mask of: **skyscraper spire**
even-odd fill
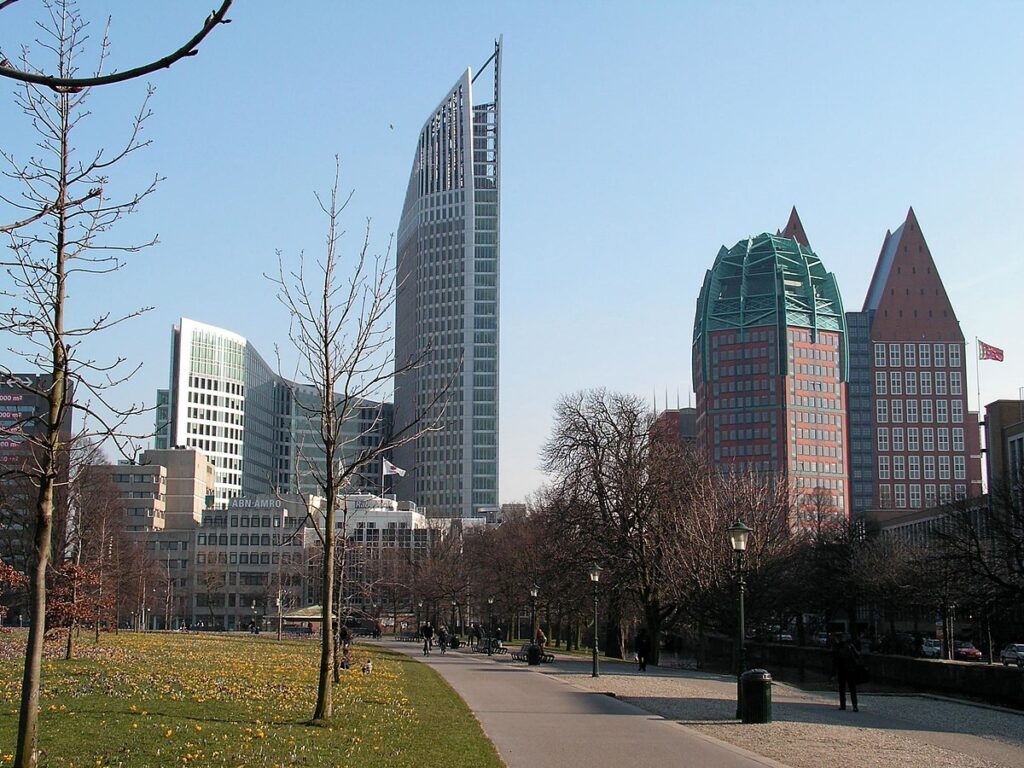
[[[785,227],[780,234],[784,237],[795,240],[800,244],[809,248],[809,241],[795,206],[793,206],[788,220]]]

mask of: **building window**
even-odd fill
[[[890,479],[890,460],[888,456],[878,456],[878,476],[880,480],[886,480]]]
[[[933,414],[933,401],[929,400],[922,400],[920,404],[921,408],[921,421],[924,423],[932,423],[934,419]]]
[[[906,385],[905,390],[907,395],[917,395],[917,371],[909,371],[905,373]]]
[[[900,344],[889,344],[889,362],[891,367],[899,367],[901,364],[901,353]]]
[[[949,355],[949,367],[959,368],[961,364],[961,346],[958,344],[950,344],[948,349]]]
[[[934,363],[936,367],[945,367],[946,363],[945,351],[946,347],[945,344],[940,344],[938,343],[933,345],[934,359]]]
[[[921,343],[918,345],[919,361],[921,367],[929,367],[931,364],[931,346],[927,343]]]
[[[895,496],[895,508],[906,508],[906,486],[903,484],[897,484],[894,486]]]
[[[910,504],[911,508],[921,508],[921,486],[918,484],[910,484]]]
[[[954,479],[959,480],[966,480],[966,468],[965,457],[961,455],[953,456],[954,460]]]
[[[937,423],[948,423],[948,401],[940,399],[941,400],[936,400],[936,419]]]
[[[954,451],[960,452],[964,451],[964,428],[953,428],[952,432],[953,448]]]
[[[906,401],[906,414],[908,423],[918,423],[918,400],[911,399]]]
[[[877,429],[877,445],[879,451],[889,451],[889,432],[888,428],[881,427]]]
[[[934,428],[922,428],[922,434],[923,450],[926,452],[932,452],[935,450],[934,435]]]
[[[950,480],[950,456],[938,456],[939,461],[938,463],[939,469],[939,480]]]
[[[921,391],[921,395],[932,395],[932,374],[928,371],[923,371],[920,373]]]
[[[919,438],[919,428],[910,428],[907,430],[908,446],[908,451],[920,451]]]
[[[875,373],[875,395],[887,395],[887,379],[885,371],[879,371]]]
[[[948,484],[940,484],[940,500],[942,504],[947,504],[952,501],[951,486]]]
[[[916,345],[912,343],[904,344],[904,362],[905,366],[910,367],[916,366]]]
[[[928,507],[935,506],[937,502],[937,493],[935,484],[926,484],[924,488],[925,494],[925,503]]]
[[[956,484],[955,488],[956,492],[956,500],[962,500],[967,498],[967,490],[966,485],[962,484]]]
[[[890,388],[891,394],[896,395],[902,394],[902,373],[899,371],[891,371]]]
[[[954,398],[951,402],[951,414],[953,423],[962,423],[964,418],[963,407],[963,401]]]
[[[888,403],[885,399],[876,401],[876,423],[888,423]]]
[[[920,457],[916,455],[912,455],[908,457],[908,475],[909,479],[914,480],[920,479],[921,474]]]
[[[891,419],[893,423],[902,423],[903,419],[903,403],[899,400],[892,400],[891,405]]]
[[[885,367],[886,365],[885,344],[879,343],[874,343],[874,349],[875,367]]]
[[[938,428],[938,452],[949,452],[950,449],[949,432],[948,428]]]
[[[951,371],[949,375],[950,394],[955,395],[962,395],[962,379],[960,371]]]
[[[884,509],[892,507],[892,499],[891,486],[887,485],[879,485],[879,506]]]
[[[905,457],[901,455],[892,456],[892,463],[893,479],[900,480],[905,479]]]
[[[893,451],[903,452],[904,448],[904,432],[903,428],[893,428],[892,433],[892,441]]]
[[[946,376],[945,372],[935,372],[935,395],[947,395],[946,380]]]

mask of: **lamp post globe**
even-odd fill
[[[730,544],[735,556],[738,594],[737,664],[737,698],[736,719],[742,719],[742,695],[741,678],[746,665],[745,658],[745,626],[744,607],[745,587],[744,558],[750,534],[753,530],[739,520],[726,530]]]
[[[598,585],[602,569],[600,565],[595,561],[591,566],[589,570],[589,577],[593,587],[594,624],[592,650],[592,677],[599,677],[598,642]]]

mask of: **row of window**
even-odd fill
[[[902,400],[894,399],[890,401],[885,399],[877,399],[876,404],[876,423],[904,423],[904,411],[906,423],[915,423],[919,421],[923,423],[962,423],[964,419],[964,405],[962,400],[919,400],[914,399]]]
[[[950,480],[950,456],[908,456],[878,456],[878,480],[894,479],[898,480],[905,479]],[[959,455],[953,457],[953,479],[960,480],[966,480],[966,456]],[[936,477],[936,457],[937,459],[938,472]],[[891,476],[890,473],[890,457],[891,459]]]
[[[936,450],[936,433],[938,438],[937,444],[939,452],[948,452],[950,448],[950,434],[952,434],[952,450],[958,452],[965,451],[964,428],[940,428],[936,429],[932,428],[898,428],[878,427],[877,432],[877,447],[880,452],[888,452],[890,448],[890,433],[892,438],[891,443],[891,450],[897,452],[907,450],[914,452],[922,450],[929,452]],[[906,443],[903,439],[906,434]]]
[[[884,484],[879,486],[879,506],[883,508],[908,508],[908,489],[909,491],[909,508],[928,508],[933,507],[940,503],[947,504],[953,501],[954,495],[958,501],[967,498],[967,484],[958,484],[954,486],[949,484],[927,484],[923,486],[919,484],[898,484],[892,485]]]
[[[933,391],[933,377],[931,371],[921,371],[919,380],[917,371],[890,371],[888,377],[885,371],[876,371],[875,376],[875,395],[882,395],[890,394],[897,395],[901,394],[914,395],[918,394],[918,384],[920,380],[920,395],[931,395]],[[955,395],[963,394],[962,375],[960,371],[950,371],[948,378],[948,393]],[[934,371],[934,395],[947,395],[947,376],[945,371]]]
[[[874,343],[875,367],[931,367],[933,359],[935,367],[945,367],[947,363],[947,350],[949,367],[959,368],[961,366],[963,345],[958,343],[921,343]]]

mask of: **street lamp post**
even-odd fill
[[[283,628],[282,623],[281,598],[280,591],[276,599],[277,617],[277,640],[281,641]]]
[[[252,633],[256,634],[257,630],[256,617],[257,619],[256,600],[253,600],[251,605],[252,611],[252,620],[251,625]]]
[[[449,629],[450,634],[456,634],[455,630],[456,624],[456,610],[458,605],[457,600],[453,598],[451,601],[452,610],[451,613],[451,623]]]
[[[535,584],[530,587],[531,605],[531,625],[529,641],[533,643],[536,637],[536,599],[540,588]]]
[[[487,655],[491,656],[493,652],[493,607],[494,599],[492,595],[487,598],[488,610],[488,622],[487,645]]]
[[[745,584],[744,573],[744,558],[749,535],[753,531],[741,521],[737,522],[727,530],[732,549],[735,554],[738,592],[738,621],[737,646],[738,650],[737,677],[737,703],[736,718],[740,719],[742,715],[742,696],[741,679],[745,666],[745,630],[744,607]]]
[[[592,677],[599,678],[598,639],[598,585],[602,567],[595,561],[590,568],[589,575],[593,588],[594,624],[592,650]]]
[[[423,623],[421,619],[422,612],[423,606],[423,601],[419,600],[417,604],[417,632],[418,632]]]

